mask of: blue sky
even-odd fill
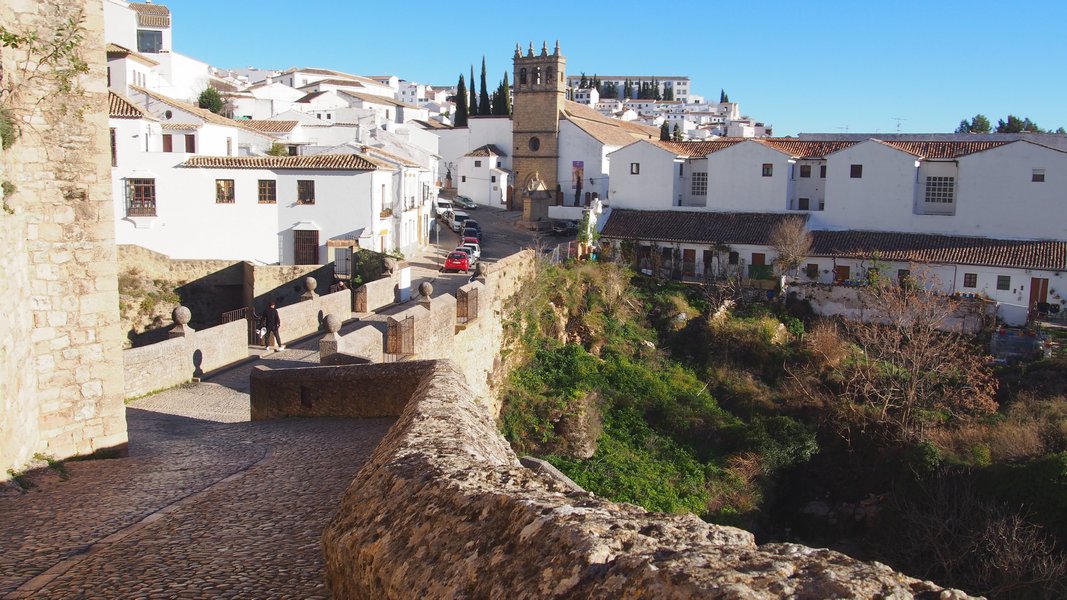
[[[703,2],[481,2],[374,2],[331,0],[281,1],[159,0],[173,11],[175,50],[221,67],[287,68],[293,66],[320,66],[360,74],[391,74],[419,83],[452,84],[474,64],[477,77],[482,57],[486,56],[489,86],[493,89],[510,65],[515,44],[559,40],[571,74],[688,74],[695,92],[716,99],[723,88],[747,115],[774,125],[778,136],[805,132],[897,132],[898,121],[902,132],[951,132],[962,118],[982,112],[994,123],[1009,113],[1030,118],[1044,128],[1067,127],[1067,2],[1059,0],[1013,2],[910,0]],[[521,13],[514,5],[536,6],[533,13]]]

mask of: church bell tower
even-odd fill
[[[535,174],[552,195],[552,201],[559,182],[558,166],[559,156],[559,122],[566,95],[565,57],[561,55],[558,40],[553,53],[549,55],[546,42],[539,55],[535,55],[532,42],[525,57],[517,44],[514,55],[513,94],[513,162],[517,199],[522,199],[527,220],[535,220],[540,216],[547,216],[547,208],[530,210],[530,202],[522,197],[533,181]]]

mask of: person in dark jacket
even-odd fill
[[[274,349],[276,351],[284,350],[285,348],[281,341],[279,331],[281,322],[279,313],[277,311],[275,302],[271,301],[268,308],[264,314],[264,321],[267,332],[264,340],[265,346],[269,346],[272,334],[276,345]]]

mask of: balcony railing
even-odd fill
[[[156,207],[153,205],[149,206],[127,206],[127,217],[156,217]]]

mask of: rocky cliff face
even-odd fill
[[[323,536],[328,584],[336,598],[739,598],[967,598],[965,594],[899,574],[883,564],[859,562],[840,553],[790,544],[756,545],[747,531],[704,523],[695,516],[654,514],[632,505],[611,503],[524,469],[496,428],[487,408],[477,403],[463,379],[449,362],[426,362],[427,374],[395,425],[346,492],[341,508]]]

